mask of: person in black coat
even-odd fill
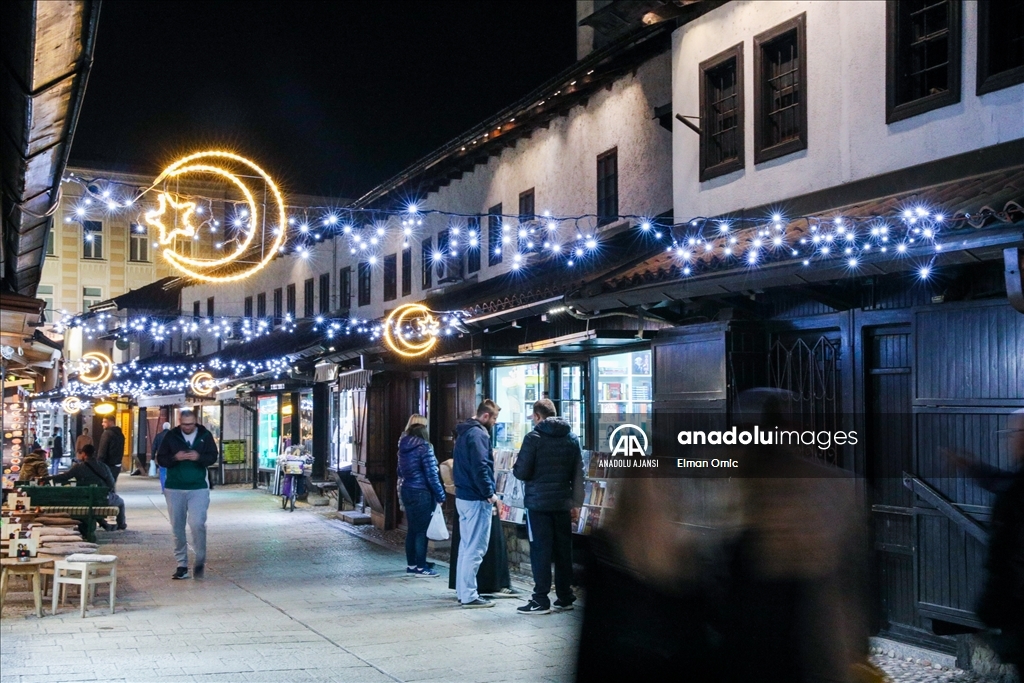
[[[125,436],[113,417],[106,417],[101,421],[104,429],[100,437],[99,444],[96,450],[96,459],[110,467],[115,483],[121,471],[125,446]]]
[[[125,503],[121,497],[114,492],[115,480],[109,468],[96,457],[95,448],[90,444],[85,444],[77,454],[79,460],[71,466],[68,471],[62,474],[49,477],[49,481],[54,484],[63,484],[70,480],[74,479],[77,486],[99,486],[108,488],[108,504],[118,507],[119,511],[117,515],[117,529],[122,530],[126,529]],[[108,531],[112,528],[105,520],[100,519],[97,524]]]
[[[61,434],[61,430],[58,427],[54,432],[50,454],[51,462],[51,473],[54,475],[58,474],[60,462],[63,456],[63,439]]]
[[[553,559],[555,566],[556,611],[571,610],[576,599],[572,589],[571,511],[583,503],[583,474],[582,453],[578,438],[564,419],[557,417],[553,402],[546,398],[534,403],[532,417],[535,427],[525,438],[513,469],[513,475],[524,482],[525,502],[530,533],[531,567],[535,584],[532,600],[517,610],[523,614],[546,614],[550,612],[551,566]]]
[[[427,542],[426,534],[435,505],[445,502],[445,492],[439,478],[437,461],[433,447],[428,440],[426,417],[414,413],[409,419],[405,430],[399,442],[398,463],[398,475],[401,479],[400,497],[405,510],[408,526],[405,544],[407,560],[407,573],[419,576],[436,577],[440,575],[426,562]]]

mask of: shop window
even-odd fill
[[[273,314],[275,325],[283,318],[283,292],[282,288],[276,288],[273,292]]]
[[[432,287],[433,243],[432,237],[425,237],[421,243],[421,288],[426,291]]]
[[[91,306],[95,305],[101,302],[103,299],[102,289],[97,287],[83,287],[83,297],[82,312],[88,312]]]
[[[309,278],[304,281],[304,300],[303,317],[308,318],[315,316],[315,302],[314,297],[315,291],[313,278]]]
[[[286,315],[292,320],[296,320],[297,306],[297,292],[296,285],[293,283],[286,286]]]
[[[503,239],[504,229],[502,217],[502,205],[500,203],[488,209],[487,223],[488,237],[487,235],[488,255],[488,266],[494,266],[502,263],[503,255]]]
[[[467,272],[474,273],[479,271],[481,267],[480,244],[479,231],[480,233],[480,223],[478,217],[472,217],[468,219],[466,252]]]
[[[352,463],[354,452],[355,428],[355,416],[353,398],[353,392],[349,390],[340,391],[334,390],[331,394],[331,416],[330,427],[332,436],[328,467],[333,470],[338,470]]]
[[[372,268],[369,262],[363,261],[358,264],[358,306],[365,306],[370,305],[371,299]]]
[[[634,424],[650,434],[648,427],[651,417],[653,390],[650,349],[598,357],[596,361],[597,443],[606,445],[611,432],[618,426],[625,423]]]
[[[806,57],[805,14],[802,14],[754,38],[754,84],[755,116],[754,146],[755,164],[767,161],[807,148]]]
[[[83,241],[83,259],[103,259],[103,234],[102,223],[99,221],[82,221]]]
[[[744,139],[743,44],[741,43],[699,64],[699,84],[701,109],[700,182],[741,169],[744,165]]]
[[[129,260],[132,262],[150,262],[148,233],[145,227],[136,223],[132,223],[129,227]]]
[[[278,396],[259,396],[257,405],[258,409],[257,448],[259,469],[272,471],[276,469],[277,463],[279,429]]]
[[[886,31],[887,45],[886,122],[891,123],[960,102],[961,54],[961,0],[889,0],[887,7],[887,22]]]
[[[522,222],[534,220],[535,216],[535,188],[532,188],[519,194],[519,220]]]
[[[397,254],[393,254],[385,257],[383,267],[383,297],[384,301],[394,301],[397,297]]]
[[[412,261],[411,252],[411,247],[405,246],[402,251],[402,297],[407,296],[411,294],[412,288],[411,261]]]
[[[266,317],[266,293],[259,293],[257,296],[257,304],[256,313],[257,317],[262,319]]]
[[[248,296],[244,298],[244,318],[252,318],[253,314],[253,296]]]
[[[977,4],[979,30],[977,68],[977,96],[1024,82],[1024,0],[980,0]]]
[[[325,273],[320,275],[319,280],[319,294],[320,302],[319,311],[321,315],[326,315],[330,313],[330,273]]]
[[[214,304],[215,304],[214,297],[208,297],[206,304],[207,318],[213,318],[215,313],[215,309]]]
[[[346,267],[339,270],[339,309],[348,311],[351,305],[351,267]]]
[[[198,299],[193,302],[193,310],[192,314],[193,318],[197,318],[201,317],[201,303]]]

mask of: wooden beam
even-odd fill
[[[1013,308],[1019,312],[1024,314],[1024,249],[1018,247],[1004,248],[1004,267],[1007,295],[1009,302]]]

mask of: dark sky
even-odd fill
[[[570,0],[465,1],[374,1],[184,2],[105,0],[101,12],[95,59],[71,153],[72,163],[98,163],[114,168],[156,173],[179,154],[214,146],[231,148],[254,159],[293,192],[354,198],[523,95],[572,63],[575,57],[575,3]]]

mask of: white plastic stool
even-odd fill
[[[54,562],[51,614],[55,614],[59,595],[63,606],[66,596],[66,585],[79,585],[81,604],[81,617],[85,618],[88,595],[88,604],[92,603],[95,597],[95,586],[101,584],[109,584],[109,598],[110,614],[114,613],[117,577],[116,566],[117,557],[112,555],[86,555],[76,554]]]

